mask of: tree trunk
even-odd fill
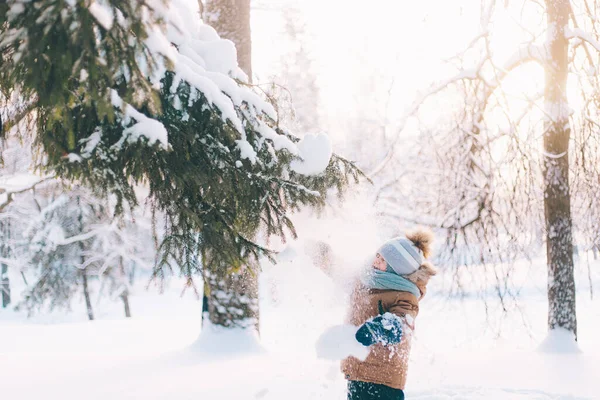
[[[8,274],[8,265],[4,263],[1,263],[0,276],[0,289],[2,300],[2,308],[7,308],[11,302],[10,280]],[[1,225],[5,235],[1,235],[4,237],[4,242],[0,246],[0,256],[6,258],[10,257],[10,251],[8,242],[10,239],[10,225],[7,223],[2,223]]]
[[[248,76],[250,83],[252,79],[251,44],[250,11],[250,0],[206,0],[203,7],[201,7],[203,20],[215,29],[221,37],[232,41],[235,45],[237,52],[237,57],[239,66]]]
[[[210,322],[216,325],[227,327],[240,327],[247,328],[254,327],[258,332],[259,320],[258,293],[258,267],[254,270],[248,266],[243,266],[239,272],[228,273],[228,266],[223,266],[217,271],[211,271],[205,270],[203,274],[206,286],[206,305]],[[247,74],[250,82],[252,78],[251,57],[250,4],[250,0],[206,0],[201,8],[204,21],[213,27],[221,37],[231,40],[236,45],[238,62],[242,70]],[[209,265],[205,261],[204,265]]]
[[[550,60],[545,73],[545,93],[547,120],[545,124],[543,173],[544,179],[544,197],[548,274],[548,294],[549,308],[548,321],[549,329],[564,328],[577,335],[576,300],[574,275],[572,224],[570,207],[569,162],[568,152],[570,135],[569,110],[566,94],[568,67],[568,43],[564,35],[564,30],[568,23],[570,5],[568,0],[546,0],[548,29],[548,41]]]
[[[0,280],[0,290],[2,294],[2,307],[6,309],[11,302],[10,282],[8,275],[8,265],[1,263]]]
[[[126,318],[130,318],[131,317],[131,313],[130,308],[128,297],[128,290],[125,290],[120,296],[124,304],[124,309]]]
[[[259,316],[258,297],[258,287],[257,272],[245,266],[240,272],[226,274],[223,270],[216,274],[205,270],[204,278],[208,286],[207,301],[208,313],[209,319],[212,324],[231,328],[235,327],[244,328],[254,328],[258,331]]]
[[[83,287],[84,294],[87,310],[89,320],[94,320],[94,318],[92,306],[88,287],[87,273],[85,269],[82,271]]]
[[[209,317],[208,301],[208,297],[207,295],[209,291],[209,287],[207,283],[204,283],[204,288],[202,300],[202,313],[201,322],[203,326],[205,320],[210,318]]]
[[[94,320],[93,311],[88,287],[87,268],[83,268],[81,271],[83,283],[83,288],[87,311],[89,320]],[[83,214],[80,195],[76,196],[76,202],[78,209],[79,213],[78,217],[79,229],[79,233],[83,233],[84,231]],[[84,257],[85,247],[83,241],[79,241],[78,244],[79,244],[80,254],[81,266],[85,266],[85,255]]]
[[[120,296],[124,304],[124,309],[126,318],[130,318],[131,314],[128,296],[128,288],[129,287],[125,286],[125,288],[121,294]],[[123,264],[123,260],[124,259],[120,258],[119,269],[121,277],[122,283],[124,285],[126,285],[127,280],[125,269]]]

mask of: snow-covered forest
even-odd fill
[[[426,0],[421,2],[306,0],[9,0],[0,3],[0,397],[14,400],[55,399],[377,399],[349,392],[346,379],[381,385],[411,399],[599,399],[600,313],[600,3],[595,0]],[[363,285],[371,296],[404,296],[402,311],[379,302],[374,314],[353,323],[365,305],[355,298]],[[371,369],[380,349],[393,349],[383,365],[385,378],[344,369],[348,358]],[[401,274],[383,244],[391,242],[400,256],[418,258],[411,273]],[[402,372],[391,372],[395,349],[402,348]],[[381,257],[386,283],[371,279]],[[397,342],[376,335],[379,322],[384,336],[398,328]],[[366,344],[359,335],[366,325],[374,342]],[[435,240],[413,238],[415,232],[432,232]]]

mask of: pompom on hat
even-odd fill
[[[381,246],[378,252],[385,260],[390,268],[398,275],[408,275],[416,272],[430,254],[430,248],[433,237],[433,233],[427,229],[420,228],[406,235],[406,237],[397,237],[389,240]]]

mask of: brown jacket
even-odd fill
[[[371,346],[370,352],[364,362],[352,356],[342,361],[341,367],[346,379],[382,384],[398,389],[404,389],[406,380],[412,332],[414,328],[414,320],[418,313],[418,300],[412,293],[390,290],[383,290],[369,289],[359,284],[353,291],[348,322],[356,326],[360,326],[370,318],[379,315],[378,305],[381,300],[384,311],[398,315],[404,320],[402,343],[387,346],[376,344]],[[422,295],[426,289],[419,285]]]

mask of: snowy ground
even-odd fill
[[[130,300],[134,319],[124,320],[119,302],[97,305],[98,321],[86,322],[83,305],[67,315],[37,316],[27,320],[22,313],[0,310],[0,392],[2,399],[21,400],[58,399],[65,400],[86,399],[245,400],[316,399],[343,400],[345,384],[335,362],[316,359],[315,342],[323,330],[342,321],[344,308],[343,291],[318,269],[305,263],[284,262],[276,267],[266,269],[262,277],[262,347],[256,347],[253,340],[234,333],[228,336],[218,332],[204,332],[200,341],[200,303],[190,292],[180,298],[181,283],[174,281],[163,296],[139,286]],[[600,328],[600,301],[591,299],[586,266],[578,274],[579,345],[582,353],[550,354],[536,350],[545,337],[546,308],[544,298],[543,268],[521,267],[528,285],[522,285],[519,297],[520,311],[504,315],[493,294],[481,297],[469,291],[463,296],[448,297],[444,292],[443,278],[438,280],[422,303],[412,355],[407,392],[407,399],[465,399],[600,399],[600,382],[598,371],[600,348],[597,339]],[[593,264],[591,269],[596,287],[600,287],[599,264]],[[514,308],[514,304],[507,300],[507,307]]]

